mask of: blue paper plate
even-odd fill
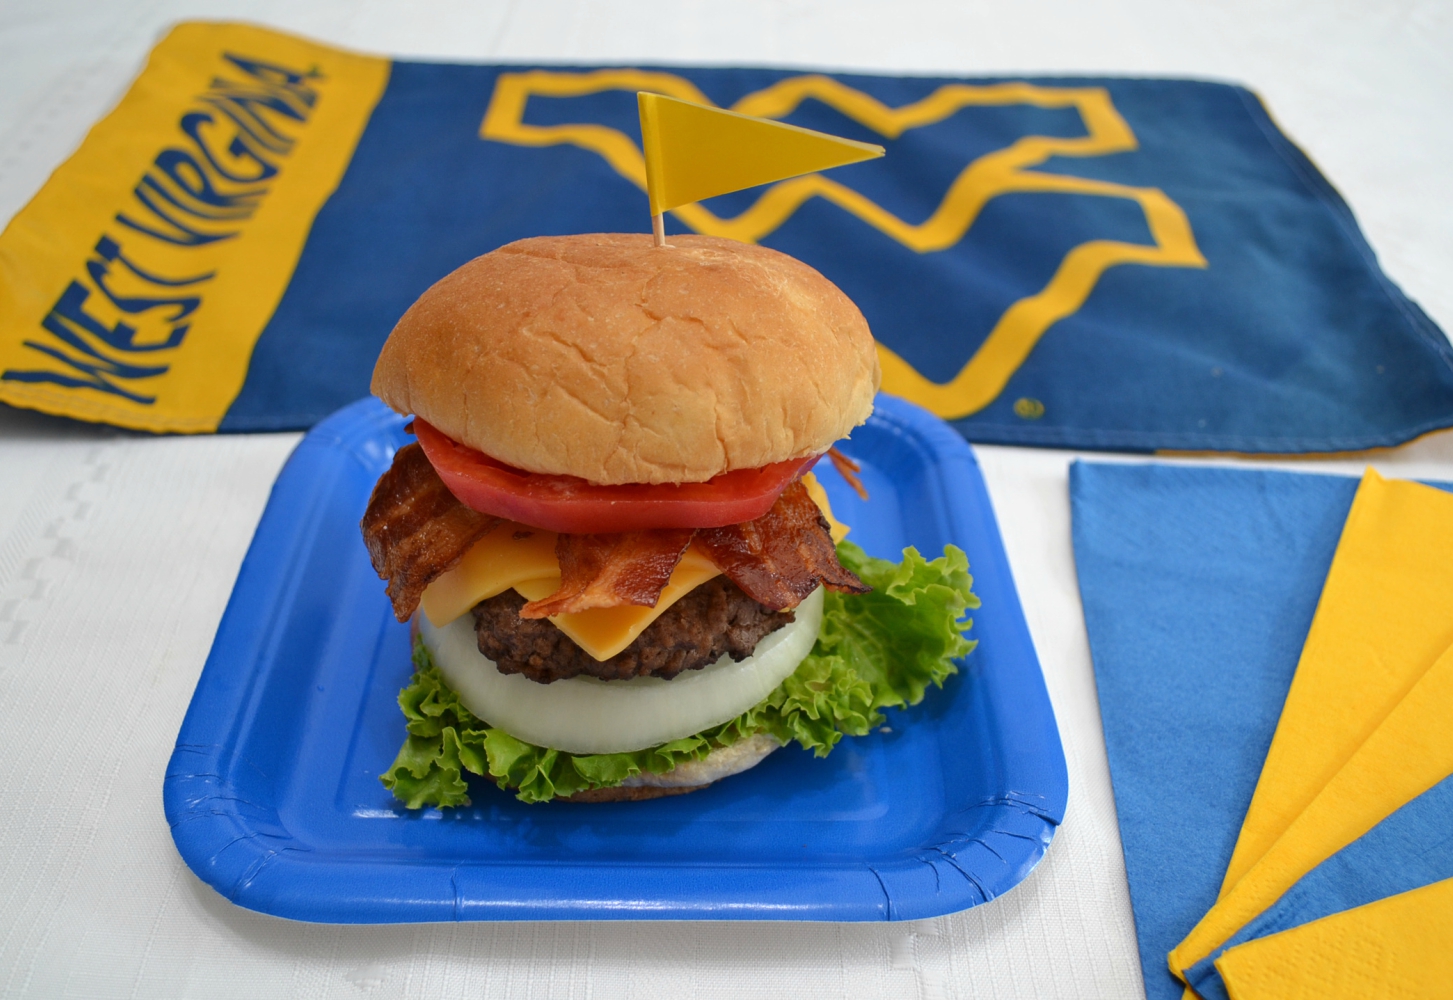
[[[1058,732],[980,474],[968,445],[946,425],[907,403],[880,396],[877,411],[842,449],[862,462],[871,502],[860,502],[825,462],[818,472],[838,513],[869,553],[894,558],[908,544],[935,555],[949,542],[966,549],[982,605],[971,634],[981,642],[959,674],[913,709],[890,711],[886,730],[842,742],[825,761],[790,746],[748,772],[691,795],[634,803],[525,805],[483,781],[473,787],[471,808],[405,811],[378,782],[405,736],[395,696],[411,675],[408,626],[396,623],[357,530],[372,486],[406,438],[402,420],[371,398],[347,407],[312,429],[285,465],[262,516],[179,735],[164,783],[165,809],[179,853],[198,876],[240,906],[296,920],[351,923],[500,919],[751,919],[896,920],[932,917],[976,905],[1012,888],[1040,861],[1064,812],[1068,780]]]

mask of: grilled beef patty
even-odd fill
[[[519,610],[527,602],[513,589],[479,603],[473,610],[480,652],[495,662],[502,673],[519,673],[542,684],[583,674],[610,681],[648,675],[671,679],[684,670],[699,669],[717,661],[725,653],[738,662],[750,654],[763,637],[794,620],[793,611],[775,612],[754,601],[726,577],[721,575],[696,588],[665,611],[622,652],[604,661],[596,660],[547,620],[520,619]]]

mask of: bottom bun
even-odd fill
[[[619,786],[585,790],[559,799],[563,801],[590,803],[600,802],[637,801],[687,793],[704,788],[717,781],[753,768],[781,745],[773,736],[760,733],[730,746],[715,750],[702,760],[683,762],[664,774],[645,772],[629,777]]]
[[[705,784],[679,787],[650,787],[638,786],[634,787],[618,786],[584,790],[568,796],[557,796],[554,801],[577,803],[592,803],[638,801],[685,794],[707,787]]]

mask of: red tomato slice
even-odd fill
[[[500,463],[479,451],[457,443],[416,416],[413,429],[423,450],[447,487],[466,507],[541,528],[566,533],[601,533],[662,528],[701,528],[726,526],[752,520],[766,514],[785,487],[813,465],[820,456],[784,461],[756,469],[732,470],[703,483],[595,485],[575,476],[530,473]]]

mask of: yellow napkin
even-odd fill
[[[1453,994],[1453,880],[1445,880],[1231,948],[1215,962],[1232,1000],[1360,1000],[1371,997],[1405,1000],[1445,998]]]
[[[1453,494],[1411,482],[1386,480],[1369,468],[1352,505],[1276,732],[1222,886],[1222,901],[1307,807],[1453,639],[1453,515]],[[1175,974],[1206,957],[1240,927],[1229,914],[1241,911],[1218,904],[1169,956]],[[1255,900],[1243,893],[1244,906],[1257,906],[1247,919],[1276,899]]]
[[[1453,638],[1453,495],[1414,482],[1386,480],[1369,468],[1351,507],[1281,718],[1223,882],[1223,896],[1262,855],[1345,762]]]
[[[1451,644],[1278,840],[1215,905],[1170,956],[1173,970],[1178,973],[1200,960],[1274,902],[1312,868],[1371,829],[1384,818],[1453,772],[1453,648]]]

